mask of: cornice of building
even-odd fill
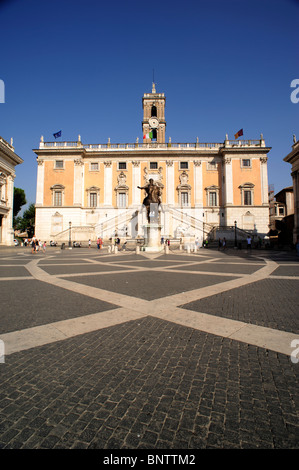
[[[292,151],[283,159],[284,161],[292,164],[293,163],[297,160],[299,159],[299,141],[297,141],[293,144],[292,149]]]
[[[14,147],[11,145],[1,137],[0,138],[0,151],[2,155],[5,158],[11,163],[15,166],[19,164],[23,163],[23,159],[17,155],[14,151]]]

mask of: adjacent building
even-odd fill
[[[274,191],[270,189],[269,193],[270,215],[270,229],[274,231],[277,227],[277,221],[280,222],[289,216],[293,218],[294,212],[294,198],[293,187],[286,187],[281,190],[276,194],[274,196]]]
[[[293,180],[293,187],[294,209],[294,218],[293,239],[293,243],[296,243],[299,238],[299,142],[294,134],[293,139],[292,151],[283,159],[292,165],[291,171],[291,175]]]
[[[10,246],[14,244],[13,215],[13,201],[14,187],[15,169],[16,165],[20,164],[24,161],[14,152],[14,148],[11,140],[10,144],[1,137],[0,138],[0,245],[5,245]]]
[[[165,94],[157,92],[154,83],[151,93],[145,93],[142,98],[143,114],[141,138],[132,143],[105,143],[95,144],[83,143],[79,135],[77,141],[45,142],[42,136],[38,149],[34,149],[37,159],[36,228],[36,236],[43,240],[67,241],[71,230],[73,240],[82,241],[99,237],[108,238],[115,236],[134,238],[143,236],[146,214],[142,207],[144,192],[137,187],[142,187],[152,178],[162,189],[162,200],[160,218],[162,227],[161,236],[168,238],[195,237],[201,240],[212,234],[220,227],[232,227],[236,224],[238,228],[263,236],[269,232],[269,213],[267,161],[270,148],[266,146],[262,135],[256,140],[230,140],[227,135],[223,142],[202,143],[198,141],[186,143],[176,143],[166,139]]]

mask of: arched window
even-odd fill
[[[157,140],[157,131],[156,129],[152,129],[151,133],[152,131],[152,139],[150,140],[155,141]]]
[[[151,117],[157,117],[157,109],[155,105],[152,105],[151,112]]]

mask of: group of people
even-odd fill
[[[46,242],[45,240],[42,244],[41,240],[36,240],[38,239],[34,236],[31,241],[32,254],[33,253],[40,251],[43,251],[44,254],[46,251]],[[27,244],[24,245],[27,246]]]
[[[101,237],[98,237],[96,242],[97,246],[97,249],[102,249],[103,245],[103,241]],[[91,245],[91,240],[89,240],[89,249]]]
[[[225,236],[223,239],[219,238],[218,243],[218,251],[223,250],[221,251],[225,251],[227,247],[227,244]],[[247,239],[246,240],[247,246],[247,250],[250,251],[251,251],[252,245],[252,238],[248,235]]]
[[[225,236],[223,239],[219,238],[218,245],[218,251],[222,250],[225,251],[227,247],[227,244]]]

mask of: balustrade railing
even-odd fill
[[[133,143],[123,143],[89,144],[82,144],[81,142],[73,141],[66,141],[44,142],[40,142],[40,148],[72,148],[76,147],[85,149],[87,151],[102,150],[100,151],[137,150],[151,150],[155,149],[164,150],[177,150],[175,149],[195,151],[199,149],[217,149],[225,147],[260,147],[264,146],[264,141],[260,140],[228,140],[223,143],[210,143],[212,142],[204,143],[197,142],[195,143],[174,143],[170,142],[160,143],[155,142],[147,143],[141,143],[137,142]]]

